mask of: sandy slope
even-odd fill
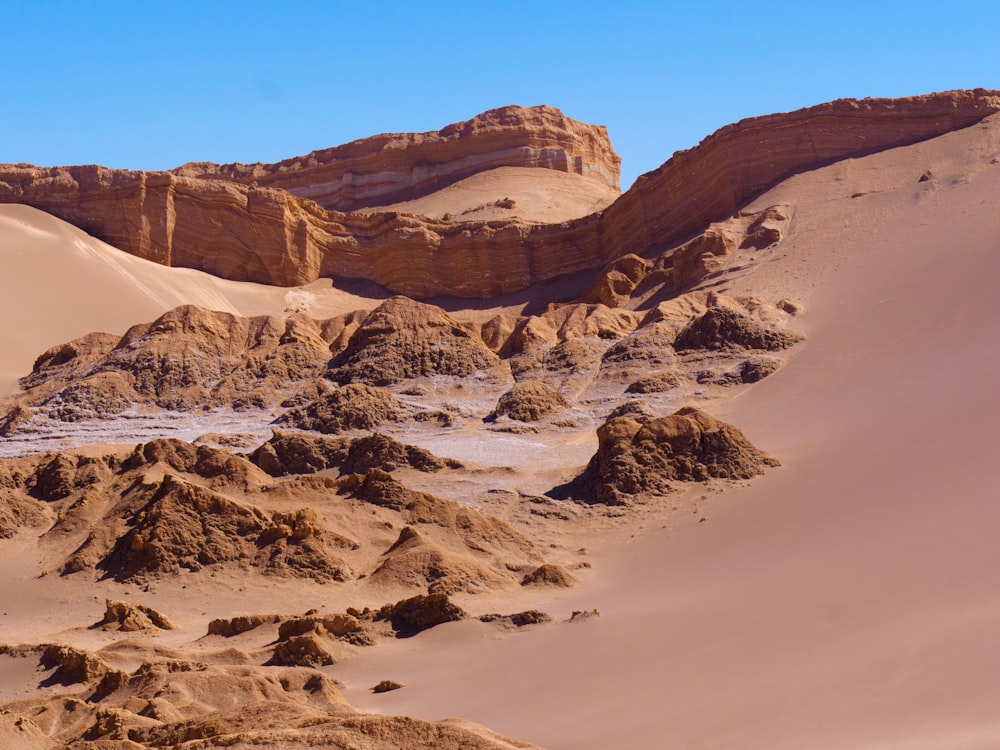
[[[16,386],[16,378],[28,373],[35,358],[48,347],[94,331],[121,333],[137,322],[153,319],[167,310],[186,303],[243,315],[280,314],[286,310],[297,310],[322,318],[371,305],[369,301],[338,290],[333,290],[329,281],[321,281],[302,288],[285,289],[224,280],[196,270],[164,267],[126,254],[43,212],[27,206],[12,204],[0,206],[0,313],[5,322],[4,349],[0,364],[0,396]]]
[[[439,219],[447,214],[453,221],[507,219],[514,216],[541,223],[559,223],[591,214],[604,208],[615,200],[619,194],[607,186],[572,173],[522,167],[501,167],[476,174],[419,199],[366,209],[365,211],[396,211],[420,214]],[[508,198],[514,202],[510,207],[494,205]]]
[[[1000,374],[1000,321],[994,309],[1000,260],[1000,117],[988,123],[926,143],[836,165],[788,180],[757,200],[752,209],[782,202],[795,210],[790,233],[770,262],[717,280],[719,289],[774,301],[789,296],[805,303],[808,313],[796,321],[811,337],[785,368],[735,400],[713,405],[714,413],[739,425],[754,442],[780,458],[784,466],[679,518],[673,528],[594,555],[593,583],[559,597],[542,594],[529,602],[564,618],[573,609],[600,608],[602,617],[504,636],[473,621],[443,626],[412,639],[389,642],[333,668],[357,708],[427,717],[461,716],[547,748],[992,748],[1000,745],[1000,653],[995,646],[1000,620],[994,431],[1000,412],[993,390]],[[284,309],[287,291],[225,284],[191,272],[145,266],[22,207],[2,215],[6,319],[27,321],[4,350],[4,372],[21,373],[44,346],[96,328],[123,328],[181,300],[247,312]],[[20,539],[1,553],[0,597],[13,615],[0,620],[0,636],[9,641],[38,639],[29,622],[93,648],[109,635],[77,629],[99,617],[103,596],[127,596],[167,611],[184,630],[161,637],[161,644],[187,644],[214,612],[304,611],[326,593],[285,580],[238,591],[225,576],[182,590],[182,581],[167,581],[143,592],[103,582],[83,591],[70,579],[21,580],[11,560],[44,562],[45,552]],[[0,665],[0,699],[17,695],[23,680]],[[386,677],[407,684],[405,689],[374,697],[366,689]],[[330,308],[364,306],[364,300],[332,294],[315,298]],[[505,611],[526,603],[521,599],[487,603]],[[67,308],[81,311],[69,321],[59,319]],[[85,615],[75,605],[93,597]]]
[[[360,707],[426,716],[461,715],[549,748],[992,748],[1000,746],[1000,650],[1000,585],[995,531],[1000,520],[994,465],[1000,406],[994,392],[1000,373],[1000,320],[995,309],[1000,273],[1000,120],[929,142],[798,176],[758,202],[794,202],[797,217],[784,260],[740,282],[767,298],[807,284],[809,342],[785,370],[720,411],[786,464],[760,480],[711,503],[708,523],[683,525],[673,535],[655,534],[603,558],[604,582],[562,604],[567,608],[601,608],[602,618],[500,640],[485,639],[463,623],[428,635],[421,649],[403,643],[340,671],[353,686],[378,672],[414,687],[376,698],[350,695]]]

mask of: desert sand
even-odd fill
[[[469,304],[439,299],[446,311],[347,291],[328,281],[292,289],[233,282],[140,261],[32,208],[1,206],[8,320],[19,319],[1,361],[10,392],[44,350],[97,329],[120,335],[182,303],[244,316],[304,314],[295,333],[303,347],[281,361],[312,367],[304,352],[335,351],[329,393],[306,389],[291,408],[279,404],[286,394],[261,390],[261,405],[230,423],[249,443],[239,450],[216,435],[197,449],[182,441],[87,445],[87,431],[67,422],[62,465],[32,454],[6,460],[0,484],[18,521],[0,544],[0,644],[66,644],[98,655],[107,669],[133,674],[102,700],[120,724],[80,707],[79,726],[46,701],[99,683],[52,684],[53,666],[17,649],[0,652],[0,744],[51,748],[51,738],[107,737],[129,730],[144,748],[184,741],[179,722],[217,719],[218,739],[242,747],[280,739],[262,733],[268,709],[285,718],[288,742],[385,742],[377,747],[722,748],[991,748],[1000,744],[996,522],[995,442],[998,318],[993,308],[1000,261],[1000,115],[968,128],[797,174],[761,193],[708,235],[750,237],[758,217],[783,216],[767,246],[721,249],[683,297],[601,272],[560,282],[557,302],[613,288],[615,309],[592,303],[546,310],[528,295]],[[714,458],[701,452],[661,476],[670,488],[645,496],[606,472],[622,504],[582,499],[581,473],[597,450],[690,404],[735,427],[774,462],[733,480],[711,472],[699,482],[676,482],[680,468],[708,471]],[[218,561],[193,564],[185,545],[161,543],[135,506],[182,515],[187,503],[241,508],[257,542],[216,551]],[[444,593],[470,615],[408,636],[399,610],[378,608],[425,591]],[[132,632],[99,626],[107,598],[150,607],[174,626]],[[326,625],[305,624],[297,642],[274,619],[230,637],[208,633],[212,619],[274,614],[300,618],[313,607]],[[151,414],[176,402],[195,412],[209,397],[162,382],[144,391],[138,379],[121,392]],[[71,385],[93,375],[76,371],[68,387],[43,367],[21,397],[33,410],[68,403]],[[713,310],[740,321],[745,349],[688,333]],[[168,665],[193,663],[255,713],[237,717],[185,668]],[[182,320],[230,335],[250,324],[198,312]],[[522,627],[478,615],[540,610],[552,618]],[[261,666],[281,653],[303,648],[307,666]],[[664,391],[629,395],[631,381],[657,374]],[[91,532],[121,520],[129,545]],[[102,378],[110,355],[80,346]],[[15,456],[30,434],[15,432],[3,442]],[[745,373],[763,361],[775,363],[759,383]],[[443,210],[448,200],[432,193],[421,211]],[[156,704],[144,685],[161,685],[169,698]],[[717,243],[668,248],[676,257]],[[348,607],[360,625],[340,634]],[[287,696],[271,692],[281,668]],[[362,442],[374,430],[397,441]],[[372,693],[384,679],[403,687]],[[440,725],[450,716],[476,723]],[[158,556],[127,555],[150,547]]]

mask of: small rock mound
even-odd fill
[[[431,541],[408,525],[401,532],[396,542],[384,553],[382,562],[369,578],[370,582],[398,586],[427,586],[429,594],[473,593],[510,586],[511,581],[470,556],[449,550]]]
[[[307,614],[300,617],[288,617],[279,625],[278,640],[285,640],[293,637],[311,633],[321,636],[329,635],[336,639],[358,646],[367,646],[375,644],[375,635],[371,630],[370,622],[366,622],[351,613],[340,613],[336,614]]]
[[[120,673],[107,665],[104,661],[91,653],[71,646],[60,644],[20,645],[10,645],[2,644],[0,648],[0,654],[12,657],[37,660],[39,667],[44,670],[54,669],[52,675],[47,678],[47,683],[63,685],[95,684],[109,675]]]
[[[173,624],[163,615],[154,609],[143,605],[133,604],[124,601],[106,600],[106,610],[103,619],[94,626],[108,630],[116,630],[124,632],[142,631],[159,629],[166,630],[174,629]]]
[[[441,624],[461,620],[467,618],[467,613],[449,600],[446,594],[431,594],[415,596],[381,608],[375,619],[388,621],[399,638],[405,638]]]
[[[539,586],[570,587],[577,583],[577,579],[562,567],[556,564],[546,563],[525,575],[521,582],[521,586]]]
[[[440,308],[403,297],[392,297],[370,313],[351,337],[346,349],[334,358],[332,376],[341,383],[367,383],[378,386],[390,385],[411,378],[434,375],[464,376],[494,367],[500,361],[479,337],[466,330]]]
[[[514,420],[525,422],[534,422],[561,411],[569,406],[569,402],[557,391],[548,384],[538,381],[522,381],[517,383],[499,398],[495,411],[488,417],[494,419],[500,416],[506,416]]]
[[[344,386],[301,407],[294,408],[276,420],[276,424],[329,434],[335,434],[352,430],[372,430],[384,423],[400,421],[406,418],[406,412],[402,404],[388,391],[362,383],[354,383]]]
[[[261,484],[265,479],[255,467],[242,457],[236,456],[224,450],[204,445],[196,445],[174,438],[161,438],[139,445],[124,463],[124,469],[135,469],[156,464],[161,464],[177,472],[195,475],[204,479],[215,480],[214,484],[236,486],[244,489]]]
[[[271,438],[247,456],[250,460],[271,476],[278,477],[293,474],[311,474],[328,468],[340,466],[347,457],[351,441],[346,438],[328,438],[311,435],[295,434],[274,430]]]
[[[317,635],[311,633],[289,637],[275,646],[270,663],[274,665],[286,666],[311,667],[315,668],[334,664],[335,660]]]
[[[0,493],[0,539],[7,539],[15,537],[22,528],[36,528],[47,524],[48,517],[38,501],[11,493]]]
[[[30,482],[31,494],[42,500],[53,501],[64,499],[78,490],[96,483],[109,474],[110,470],[104,463],[94,459],[80,457],[63,453],[55,456],[50,460],[39,465]]]
[[[246,568],[254,567],[267,574],[312,578],[321,581],[344,580],[351,574],[345,563],[331,555],[326,546],[315,513],[309,508],[286,513],[270,512],[237,503],[221,495],[168,474],[160,484],[149,503],[131,519],[131,528],[97,566],[119,581],[142,580],[187,570],[197,571],[207,566],[228,564]]]
[[[362,474],[376,468],[388,472],[404,466],[424,472],[434,472],[447,468],[461,468],[462,464],[451,459],[442,459],[424,449],[401,443],[385,435],[377,433],[353,440],[341,467],[341,472],[345,474],[354,473]]]
[[[582,489],[599,503],[624,504],[637,494],[666,494],[674,481],[703,481],[710,478],[747,479],[763,473],[767,468],[779,465],[775,459],[754,447],[738,429],[694,408],[686,407],[671,415],[641,423],[625,416],[609,420],[598,431],[599,448],[578,481]]]
[[[503,520],[452,501],[409,489],[389,474],[379,469],[373,469],[364,475],[353,474],[340,480],[340,494],[349,494],[366,503],[398,512],[405,523],[434,530],[438,538],[444,539],[448,549],[466,548],[471,552],[497,560],[540,561],[536,548],[531,541]]]
[[[95,333],[49,350],[39,357],[31,374],[21,382],[34,404],[43,403],[49,416],[66,421],[103,418],[142,403],[168,409],[186,410],[202,406],[224,406],[241,410],[267,407],[279,402],[288,388],[297,382],[322,376],[330,359],[330,341],[324,338],[324,324],[302,316],[245,318],[186,305],[167,312],[151,323],[134,326],[121,337]]]
[[[640,378],[627,386],[626,393],[632,393],[645,394],[666,392],[681,385],[681,378],[676,372],[669,371],[653,373]]]
[[[537,610],[528,610],[508,615],[503,615],[496,613],[485,614],[479,617],[481,622],[488,623],[496,623],[507,626],[516,627],[524,627],[530,625],[541,624],[551,622],[552,618],[547,613]]]
[[[370,689],[374,693],[379,694],[396,690],[403,688],[405,685],[392,680],[382,680]]]
[[[694,320],[678,334],[674,346],[677,351],[703,349],[708,350],[757,350],[776,351],[787,348],[804,339],[804,335],[790,331],[780,331],[765,327],[751,318],[727,307],[710,307],[703,315]]]
[[[210,621],[207,630],[207,635],[216,635],[229,638],[247,632],[266,624],[278,624],[286,618],[281,615],[245,615],[228,618],[217,618]]]
[[[739,374],[742,382],[748,384],[758,382],[772,374],[782,367],[782,361],[769,357],[755,356],[748,359],[740,365]]]
[[[11,437],[15,435],[21,427],[31,421],[33,415],[30,409],[22,404],[16,404],[2,417],[0,417],[0,437]]]

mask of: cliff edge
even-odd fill
[[[679,152],[658,169],[642,176],[630,190],[602,212],[562,224],[533,224],[518,220],[452,222],[399,213],[363,213],[332,210],[290,191],[310,189],[320,200],[337,201],[334,158],[310,156],[276,165],[247,168],[188,165],[172,172],[134,172],[87,166],[44,169],[27,165],[0,165],[0,202],[24,203],[45,210],[132,254],[164,264],[200,269],[227,278],[285,286],[304,284],[321,277],[363,278],[410,297],[453,296],[477,298],[515,291],[555,276],[599,267],[628,253],[645,254],[660,250],[725,217],[765,189],[788,176],[839,160],[924,140],[971,125],[1000,110],[1000,92],[977,89],[897,99],[840,100],[792,112],[748,119],[721,129],[690,150]],[[543,122],[562,117],[556,109],[505,108],[470,121],[421,137],[461,160],[460,154],[484,132],[496,144],[503,142],[505,122],[522,123],[526,112],[535,112]],[[598,157],[595,144],[594,159],[580,174],[601,175],[615,159]],[[471,159],[496,165],[502,149]],[[418,181],[401,190],[417,190]]]

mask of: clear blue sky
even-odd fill
[[[623,158],[623,186],[725,124],[749,116],[789,110],[842,97],[899,96],[955,88],[1000,88],[1000,2],[978,2],[694,2],[690,3],[502,2],[347,3],[337,2],[74,2],[0,0],[3,105],[0,109],[0,162],[28,162],[43,165],[93,163],[125,168],[164,169],[189,161],[274,161],[377,133],[432,130],[502,104],[552,104],[576,119],[607,125],[614,145]]]

